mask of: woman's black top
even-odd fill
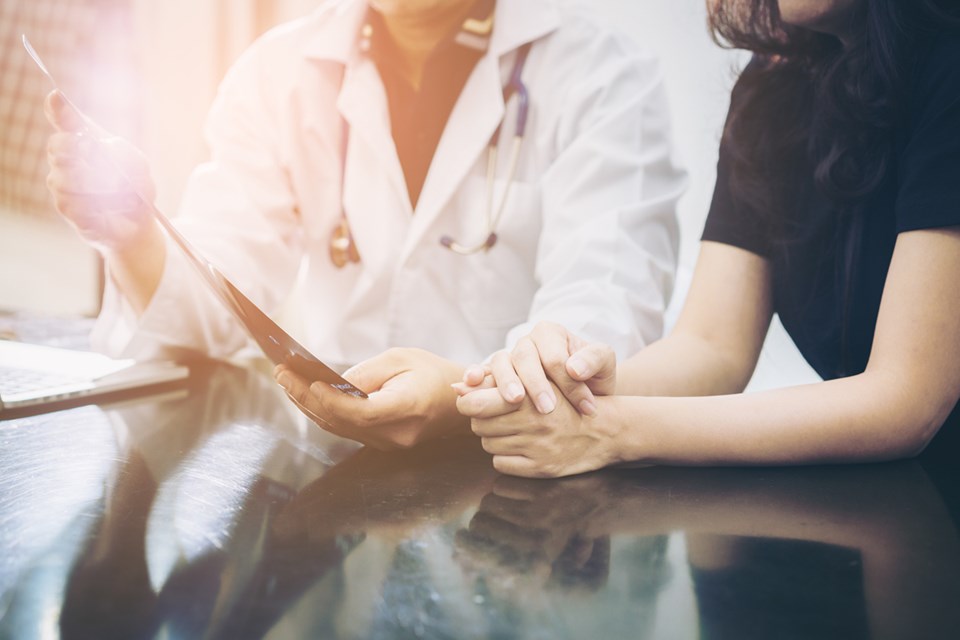
[[[763,221],[737,202],[730,190],[729,151],[721,144],[715,191],[702,239],[738,246],[768,259],[772,268],[774,309],[805,359],[825,380],[862,373],[869,358],[883,288],[898,233],[960,224],[960,35],[940,35],[930,41],[912,69],[908,82],[910,93],[903,125],[896,130],[893,163],[880,186],[857,214],[839,213],[816,191],[811,174],[800,186],[802,205],[774,238]],[[958,404],[927,450],[927,454],[960,458],[960,408]],[[736,86],[732,96],[733,105],[740,98]]]

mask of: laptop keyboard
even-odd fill
[[[26,370],[0,366],[0,395],[9,396],[45,389],[51,389],[81,384],[87,381],[82,378],[53,372]]]

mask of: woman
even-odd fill
[[[922,451],[942,457],[960,454],[960,173],[960,30],[953,2],[925,0],[717,0],[709,7],[715,36],[756,54],[734,89],[721,146],[717,182],[690,291],[674,331],[617,367],[610,349],[581,341],[556,325],[540,325],[516,347],[467,372],[458,403],[500,471],[518,475],[559,477],[624,462],[675,464],[787,464],[874,461],[913,456]],[[744,395],[774,312],[825,382]]]

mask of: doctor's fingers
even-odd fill
[[[472,386],[469,385],[465,382],[456,382],[451,384],[451,386],[458,396],[462,396],[482,390],[497,389],[496,383],[494,379],[491,375],[487,375],[479,384]]]
[[[73,199],[75,207],[85,208],[89,206],[116,210],[119,204],[123,210],[133,210],[142,211],[147,214],[147,207],[142,198],[124,181],[85,166],[77,165],[70,166],[52,165],[46,179],[47,187],[57,201],[68,205]]]
[[[288,391],[286,393],[288,397],[293,403],[303,414],[320,427],[337,435],[341,435],[336,432],[336,428],[313,410],[301,403],[301,401]]]
[[[149,215],[141,209],[142,202],[136,195],[124,193],[118,194],[103,194],[95,196],[73,194],[51,189],[55,207],[76,229],[87,242],[103,248],[119,248],[138,237],[151,221]]]
[[[74,132],[87,131],[99,136],[108,136],[109,134],[75,106],[69,103],[59,90],[53,90],[46,97],[44,103],[44,112],[51,125],[59,131],[70,131]]]
[[[338,429],[336,433],[381,450],[404,449],[412,447],[430,436],[432,430],[443,424],[432,420],[424,412],[415,388],[411,389],[406,383],[412,380],[398,375],[399,385],[391,385],[371,392],[365,400],[342,392],[323,382],[313,382],[309,391],[322,405],[323,413],[329,423],[336,423]]]
[[[343,419],[344,414],[342,410],[338,412],[332,408],[327,396],[320,387],[316,389],[302,377],[280,365],[274,371],[276,381],[283,387],[287,395],[300,411],[319,426],[330,433],[366,444],[375,444],[362,429],[358,431],[353,423]],[[347,398],[351,397],[330,387],[330,398],[335,398],[335,393]],[[358,401],[363,401],[357,398],[352,398]],[[319,385],[326,383],[313,383]]]
[[[353,366],[343,374],[344,378],[366,393],[371,393],[381,388],[384,383],[411,368],[410,357],[406,350],[398,349],[390,349],[359,363]]]
[[[465,368],[462,381],[465,385],[473,387],[481,385],[491,374],[491,369],[489,365],[479,364],[472,364]]]
[[[155,191],[147,160],[138,149],[124,139],[115,136],[100,138],[87,133],[70,133],[61,132],[50,135],[47,144],[47,158],[52,170],[61,172],[66,176],[74,176],[73,192],[105,192],[123,190],[138,191],[152,200]]]
[[[383,441],[376,432],[368,432],[357,428],[356,424],[346,423],[334,416],[329,416],[329,419],[325,418],[326,408],[321,404],[314,402],[301,394],[294,395],[288,390],[287,395],[300,411],[321,428],[337,436],[352,440],[377,449],[390,449],[390,444]],[[336,394],[341,392],[333,390]]]
[[[486,388],[474,390],[457,397],[456,404],[458,412],[462,415],[472,418],[493,418],[512,413],[522,407],[524,403],[511,403],[506,401],[497,388]]]
[[[319,424],[328,424],[326,420],[320,416],[323,411],[322,404],[310,393],[310,385],[306,380],[283,365],[278,365],[274,370],[275,381],[283,388],[286,394],[303,413]]]
[[[405,415],[409,408],[400,405],[398,395],[373,391],[365,398],[359,398],[343,392],[324,382],[316,381],[308,386],[308,392],[330,422],[335,422],[342,427],[350,427],[350,437],[366,444],[383,445],[374,427],[386,425],[395,421],[397,417]]]
[[[150,215],[144,209],[142,200],[138,195],[128,192],[105,192],[96,194],[80,193],[74,193],[62,187],[61,176],[52,173],[48,175],[47,181],[56,209],[65,216],[78,222],[87,218],[96,218],[112,214],[126,214],[132,219],[142,218],[145,222]]]
[[[310,383],[301,376],[283,365],[277,365],[274,369],[274,379],[284,390],[287,396],[309,417],[319,424],[331,425],[325,418],[326,412],[323,403],[311,392]]]

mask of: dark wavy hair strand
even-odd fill
[[[816,189],[842,211],[854,211],[882,183],[892,161],[892,131],[904,113],[908,90],[906,83],[917,46],[927,32],[958,24],[955,0],[863,0],[847,15],[850,37],[845,43],[835,36],[789,25],[781,21],[777,0],[719,0],[711,4],[710,23],[714,39],[723,46],[751,51],[755,57],[738,84],[736,98],[723,133],[731,161],[731,190],[738,201],[773,223],[791,215],[802,190],[795,176],[812,174]]]

